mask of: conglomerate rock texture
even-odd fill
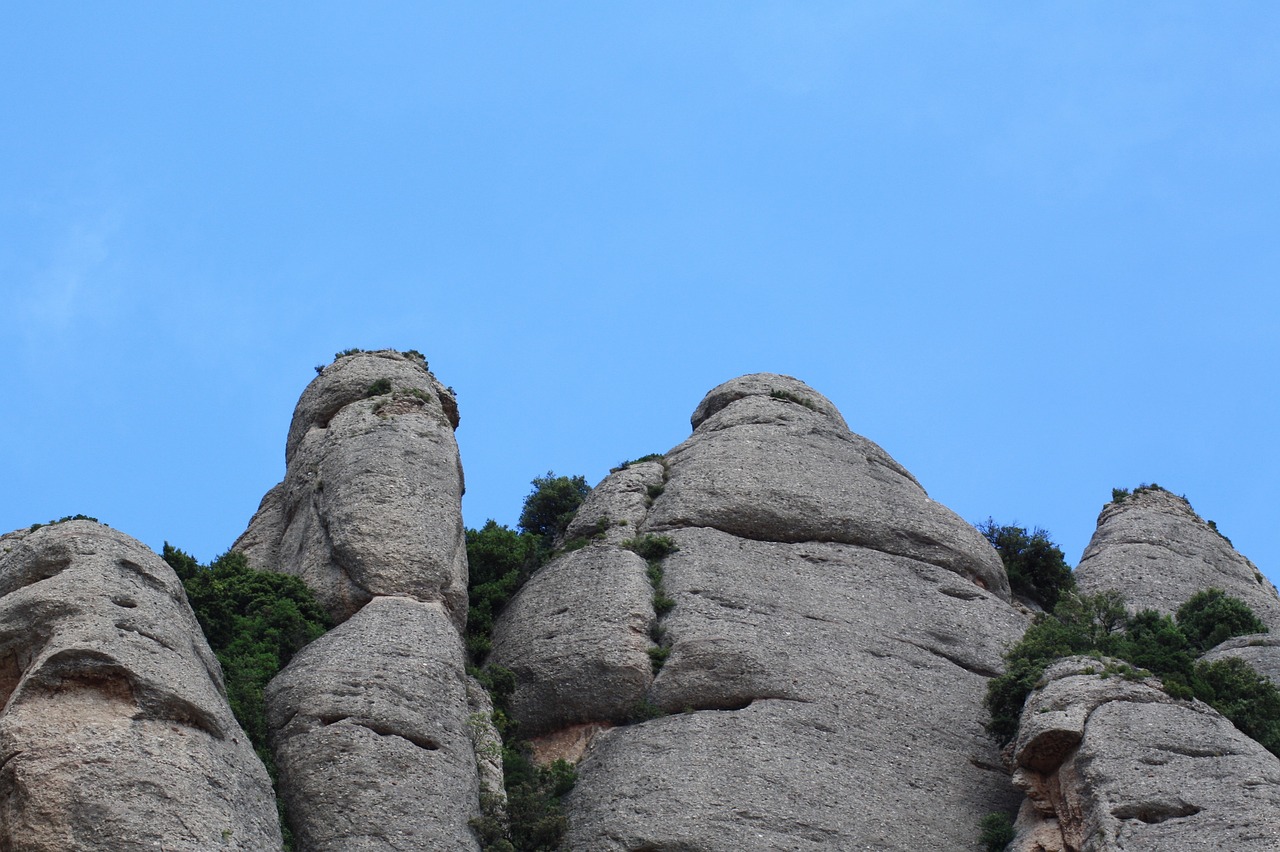
[[[1164,852],[1172,850],[1231,850],[1235,852],[1269,852],[1280,847],[1280,761],[1204,703],[1171,699],[1156,680],[1132,681],[1104,674],[1105,662],[1076,656],[1053,664],[1026,703],[1014,749],[1015,783],[1028,794],[1018,820],[1018,835],[1010,849],[1017,852]]]
[[[1099,515],[1097,528],[1076,569],[1076,578],[1081,591],[1090,594],[1105,590],[1121,591],[1132,609],[1152,609],[1171,615],[1196,592],[1215,587],[1244,601],[1272,632],[1280,631],[1280,599],[1275,588],[1248,559],[1237,552],[1227,540],[1197,515],[1186,500],[1156,486],[1140,488],[1119,502],[1108,503]]]
[[[513,710],[524,732],[554,743],[564,732],[595,731],[567,802],[570,825],[566,848],[576,850],[903,849],[975,849],[980,817],[991,811],[1012,809],[1017,800],[983,723],[982,695],[1004,652],[1025,630],[1025,620],[1009,605],[1007,580],[997,555],[971,526],[929,498],[915,480],[874,443],[850,433],[831,403],[795,378],[759,373],[714,388],[695,413],[693,436],[659,461],[644,462],[614,473],[592,492],[568,534],[606,528],[596,543],[558,558],[531,579],[498,621],[491,660],[517,673]],[[677,549],[652,563],[662,571],[655,591],[645,561],[622,543],[649,535],[667,536]]]
[[[421,358],[388,350],[340,357],[309,384],[295,408],[286,446],[286,475],[282,483],[268,492],[246,531],[232,548],[243,552],[255,568],[297,574],[307,583],[337,622],[349,617],[375,595],[401,594],[443,602],[459,628],[465,623],[467,601],[465,544],[460,508],[464,482],[454,431],[459,419],[454,394],[435,379]]]
[[[454,433],[459,418],[453,393],[434,378],[420,356],[386,350],[340,356],[311,382],[298,402],[286,442],[286,479],[268,493],[236,548],[244,551],[254,566],[298,575],[341,624],[298,654],[267,688],[266,701],[282,795],[301,852],[379,852],[397,850],[479,850],[467,821],[478,815],[482,766],[489,787],[501,788],[500,773],[480,751],[494,737],[480,689],[467,675],[461,634],[467,610],[467,566],[460,503],[464,483]]]
[[[206,643],[174,570],[141,543],[94,521],[74,520],[0,536],[0,848],[9,852],[78,852],[82,850],[203,852],[219,848],[255,852],[280,849],[281,840],[271,782],[226,702],[219,664]]]

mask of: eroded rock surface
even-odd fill
[[[529,700],[516,702],[518,719],[549,744],[593,734],[568,804],[571,825],[565,848],[591,850],[871,849],[974,848],[982,815],[1013,806],[1017,799],[984,726],[981,702],[988,678],[1002,667],[1001,654],[1021,636],[1026,623],[1008,603],[1007,580],[995,552],[972,527],[929,498],[914,479],[878,447],[848,431],[832,403],[793,378],[758,373],[713,389],[694,414],[694,435],[659,462],[644,462],[611,475],[595,489],[574,523],[582,531],[606,529],[589,547],[560,557],[533,577],[499,619],[491,661],[513,668]],[[673,604],[657,608],[643,560],[621,546],[625,539],[667,535],[678,549],[661,559],[660,595]]]
[[[1171,615],[1194,594],[1206,588],[1218,588],[1244,601],[1272,632],[1280,630],[1280,595],[1259,570],[1195,513],[1186,499],[1156,487],[1141,488],[1120,502],[1108,503],[1099,515],[1097,528],[1074,573],[1081,591],[1090,594],[1113,589],[1123,593],[1132,610],[1152,609]]]
[[[477,757],[469,723],[470,709],[461,640],[441,604],[378,596],[347,621],[302,650],[268,688],[267,701],[275,753],[291,823],[301,848],[310,852],[354,852],[366,850],[478,850],[467,823],[478,811]]]
[[[68,852],[72,850],[276,850],[282,847],[274,797],[267,774],[226,703],[219,666],[191,611],[181,584],[170,567],[141,543],[94,521],[71,521],[0,537],[0,849],[22,852]]]
[[[376,595],[405,595],[443,602],[459,628],[466,622],[466,559],[460,505],[464,482],[454,432],[458,419],[455,397],[427,369],[422,359],[389,350],[340,357],[309,384],[296,406],[287,441],[285,480],[265,496],[247,531],[232,547],[245,553],[253,567],[296,574],[310,586],[336,622],[346,619]]]
[[[247,531],[236,544],[255,565],[301,576],[341,625],[300,652],[268,687],[266,701],[282,794],[301,852],[400,852],[410,850],[479,850],[468,821],[479,814],[481,784],[501,798],[501,764],[484,691],[467,677],[461,634],[466,615],[467,564],[461,515],[462,473],[453,431],[459,420],[453,394],[435,379],[419,356],[383,350],[340,357],[312,381],[297,404],[287,440],[285,480],[265,496]]]
[[[1082,852],[1196,850],[1258,851],[1280,849],[1280,761],[1216,712],[1198,701],[1176,701],[1164,693],[1155,679],[1136,681],[1105,675],[1106,662],[1085,658],[1068,658],[1049,667],[1040,686],[1027,699],[1013,755],[1016,783],[1028,795],[1018,819],[1018,835],[1010,849],[1019,852]]]

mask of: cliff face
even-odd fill
[[[575,761],[580,779],[564,801],[570,823],[563,849],[591,852],[980,848],[978,822],[988,813],[1021,811],[1014,849],[1030,852],[1137,849],[1273,849],[1280,845],[1280,762],[1203,703],[1171,699],[1156,682],[1102,677],[1098,661],[1066,660],[1051,668],[1027,701],[1017,741],[1002,755],[985,730],[984,690],[1029,622],[1011,603],[1002,563],[980,533],[936,501],[880,447],[850,431],[834,405],[799,380],[759,373],[715,387],[694,411],[690,438],[664,455],[613,472],[590,493],[564,538],[589,540],[539,569],[498,618],[490,660],[516,673],[510,708],[540,760]],[[503,786],[490,698],[465,669],[466,563],[455,399],[418,356],[386,351],[341,356],[303,391],[286,439],[286,478],[266,495],[237,547],[255,566],[301,576],[339,625],[299,653],[267,688],[267,712],[284,801],[300,852],[481,850],[470,822]],[[73,521],[0,538],[0,851],[279,849],[270,782],[227,707],[219,671],[171,569],[137,542],[93,522]],[[1118,587],[1134,605],[1169,611],[1210,585],[1246,600],[1266,623],[1280,627],[1276,590],[1178,497],[1146,489],[1105,508],[1077,576],[1086,592]],[[1207,656],[1241,656],[1272,677],[1280,670],[1274,639],[1263,635],[1228,641]]]
[[[461,632],[466,618],[466,557],[461,514],[462,472],[453,431],[459,421],[452,393],[434,378],[421,358],[388,351],[343,356],[324,369],[302,394],[288,432],[285,481],[270,492],[237,545],[255,565],[300,576],[342,624],[303,650],[269,686],[266,701],[283,798],[300,848],[312,852],[415,849],[479,850],[467,822],[479,814],[480,774],[476,737],[493,739],[479,687],[466,674]]]
[[[524,732],[539,734],[551,754],[559,743],[591,738],[568,804],[571,849],[737,849],[974,848],[982,814],[1009,809],[1013,800],[980,705],[988,676],[1001,669],[1001,653],[1019,637],[1026,624],[1007,602],[1008,583],[996,554],[972,527],[938,504],[884,450],[849,431],[829,401],[794,378],[763,374],[739,378],[713,390],[693,414],[693,437],[662,458],[614,473],[593,491],[568,534],[606,529],[604,539],[554,560],[527,584],[499,620],[491,660],[517,673],[513,708]],[[664,535],[675,549],[650,563],[662,570],[657,590],[651,585],[640,549]],[[638,713],[660,717],[631,725]]]

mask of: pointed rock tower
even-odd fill
[[[382,351],[345,354],[323,370],[300,397],[288,435],[285,481],[267,493],[248,530],[235,545],[255,567],[299,575],[310,587],[340,625],[301,651],[267,688],[266,701],[282,794],[299,847],[307,852],[408,849],[479,850],[467,821],[479,814],[481,753],[493,751],[488,697],[466,674],[461,632],[466,618],[467,569],[460,503],[464,484],[453,431],[459,420],[453,393],[436,380],[419,354]]]
[[[1259,852],[1280,848],[1280,760],[1203,702],[1173,699],[1155,678],[1133,680],[1108,674],[1105,661],[1075,657],[1052,664],[1026,702],[1012,754],[1015,784],[1026,793],[1011,852],[1042,852],[1046,850],[1225,850]],[[1170,615],[1197,592],[1214,587],[1244,601],[1273,632],[1280,626],[1280,599],[1272,585],[1183,499],[1155,486],[1145,486],[1106,505],[1076,573],[1078,587],[1087,595],[1115,589],[1123,593],[1131,610],[1153,609]],[[1264,634],[1228,640],[1202,659],[1238,656],[1275,681],[1280,668],[1274,637]]]

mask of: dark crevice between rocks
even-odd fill
[[[919,642],[907,639],[901,639],[906,644],[911,645],[949,662],[971,673],[989,679],[999,676],[1000,672],[972,662],[959,656]]]
[[[1155,824],[1174,819],[1180,819],[1195,815],[1201,811],[1200,807],[1183,802],[1175,803],[1141,802],[1137,803],[1129,803],[1113,809],[1111,813],[1115,817],[1122,820],[1137,820],[1147,824]]]
[[[350,716],[333,716],[329,717],[317,717],[317,721],[324,726],[345,723],[364,728],[379,736],[390,737],[396,737],[403,739],[424,750],[435,751],[441,748],[440,743],[428,737],[393,728],[379,723]]]
[[[1001,763],[989,761],[975,755],[970,755],[968,759],[969,764],[980,770],[997,773],[1005,776],[1009,776],[1009,770]]]
[[[694,704],[685,708],[685,712],[711,711],[722,712],[733,712],[747,709],[759,701],[781,701],[802,704],[811,704],[816,702],[809,699],[797,698],[793,696],[764,694],[750,697],[733,697],[727,696],[718,701],[712,700]]]
[[[984,597],[984,594],[976,586],[968,588],[939,587],[938,591],[944,595],[962,600],[972,600]]]
[[[136,634],[153,642],[170,651],[178,651],[172,645],[162,638],[135,625],[122,621],[117,621],[114,626],[119,630]]]
[[[143,566],[129,559],[122,558],[117,560],[118,566],[138,576],[144,584],[157,591],[163,592],[170,597],[174,597],[175,591],[162,580],[151,573]]]

